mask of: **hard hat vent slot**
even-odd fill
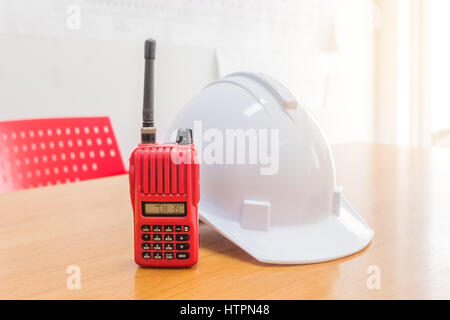
[[[241,211],[241,227],[245,228],[257,230],[266,231],[270,229],[270,222],[271,206],[270,202],[249,200],[244,200],[242,204]]]

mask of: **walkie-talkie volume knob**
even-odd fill
[[[193,139],[192,136],[192,130],[188,128],[181,128],[177,130],[177,132],[176,143],[180,145],[187,145],[192,144]]]

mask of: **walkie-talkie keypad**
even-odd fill
[[[177,234],[176,237],[176,241],[185,241],[189,240],[189,235],[187,234]]]
[[[176,250],[188,250],[189,248],[189,244],[187,243],[179,243],[177,244],[176,245]]]
[[[176,255],[177,259],[188,259],[189,257],[189,253],[185,252],[178,252]]]
[[[156,252],[153,254],[153,258],[156,259],[162,259],[162,252]]]
[[[141,228],[142,233],[141,237],[142,241],[142,257],[145,259],[164,259],[169,260],[178,259],[182,260],[185,259],[189,259],[190,256],[188,250],[191,248],[188,242],[189,238],[190,225],[142,225]]]
[[[142,234],[142,240],[145,241],[149,241],[150,239],[150,235],[148,234]]]
[[[148,252],[143,252],[142,257],[145,259],[150,259],[151,258],[151,254]]]
[[[173,259],[174,257],[173,253],[171,252],[169,253],[165,253],[164,257],[166,258],[164,259]]]

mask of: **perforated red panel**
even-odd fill
[[[0,122],[0,194],[9,191],[58,184],[121,174],[126,172],[112,127],[108,117],[90,117],[88,118],[66,118],[40,119]]]

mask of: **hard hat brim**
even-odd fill
[[[237,222],[206,212],[200,212],[200,219],[210,225],[227,238],[259,261],[266,263],[281,264],[310,264],[334,260],[354,254],[365,248],[372,240],[374,232],[370,227],[355,211],[343,197],[339,215],[332,214],[325,219],[308,224],[284,226],[272,226],[268,231],[261,231],[244,228]]]

